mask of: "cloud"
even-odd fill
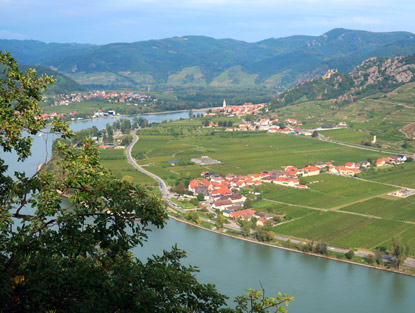
[[[3,39],[18,39],[20,40],[27,39],[30,38],[26,35],[20,33],[12,32],[8,30],[2,29],[0,29],[0,38]]]

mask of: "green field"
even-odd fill
[[[125,150],[117,149],[115,150],[100,150],[101,156],[101,164],[105,167],[109,169],[116,177],[121,178],[125,176],[131,176],[134,183],[145,185],[154,185],[157,183],[152,178],[140,172],[133,167],[127,160],[125,154]]]
[[[42,110],[46,113],[50,113],[55,112],[59,114],[63,113],[67,114],[72,112],[76,112],[82,114],[90,114],[100,109],[106,111],[111,109],[115,109],[120,106],[120,104],[98,101],[89,100],[89,101],[78,102],[74,102],[67,106],[66,105],[56,106],[45,105],[41,105]]]
[[[377,168],[367,172],[359,174],[359,177],[375,181],[393,184],[397,185],[411,188],[415,188],[415,162],[401,164],[393,167],[383,167]]]
[[[401,236],[404,241],[410,243],[410,254],[415,256],[415,237],[415,225],[408,224],[387,220],[382,220],[330,211],[331,212],[314,212],[303,217],[281,225],[276,226],[273,230],[277,234],[288,236],[299,239],[305,239],[323,242],[334,246],[348,249],[355,248],[374,249],[378,247],[383,247],[387,250],[391,239],[395,236]]]
[[[263,212],[267,212],[277,214],[286,214],[287,217],[294,219],[301,218],[309,214],[311,214],[315,211],[309,209],[292,205],[283,204],[265,200],[261,201],[256,201],[252,204],[252,208],[259,211]]]
[[[251,174],[260,172],[264,170],[279,170],[284,166],[291,165],[299,167],[303,167],[310,163],[314,163],[318,161],[330,161],[337,165],[344,165],[347,161],[359,162],[368,158],[377,158],[383,155],[377,152],[361,150],[298,136],[260,133],[226,132],[214,132],[197,129],[187,134],[174,136],[140,133],[140,140],[133,148],[133,156],[142,164],[154,164],[168,172],[181,174],[188,173],[193,177],[199,177],[199,172],[211,170],[225,175],[229,173],[240,174]],[[199,158],[203,155],[207,155],[212,158],[221,161],[222,164],[206,166],[186,166],[182,168],[168,166],[168,161],[182,160],[188,162],[192,158]],[[171,175],[165,174],[162,178],[167,178]],[[177,127],[168,132],[176,131]]]
[[[396,200],[391,199],[377,198],[370,199],[366,201],[358,203],[345,207],[341,208],[342,211],[362,213],[380,217],[386,219],[415,222],[415,195],[407,198],[402,199],[397,197]]]
[[[301,179],[306,183],[315,182],[309,185],[309,190],[301,190],[289,187],[274,185],[276,184],[263,184],[262,189],[264,198],[288,203],[307,206],[324,209],[329,209],[355,201],[386,193],[397,189],[396,188],[380,184],[361,181],[351,178],[338,176],[327,174],[321,174],[316,176]]]
[[[325,136],[327,137],[331,137],[335,140],[353,143],[358,144],[362,144],[360,143],[368,141],[370,142],[373,138],[373,136],[371,136],[367,133],[360,131],[349,129],[337,129],[335,130],[321,131],[320,133]]]

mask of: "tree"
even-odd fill
[[[245,201],[243,206],[244,206],[245,209],[247,209],[251,207],[252,203],[252,201],[250,197],[247,197]]]
[[[312,137],[313,138],[317,138],[319,135],[317,131],[313,131],[311,138]]]
[[[392,253],[394,256],[394,265],[398,268],[400,268],[409,254],[409,246],[407,243],[403,243],[400,237],[396,237],[392,238]]]
[[[187,189],[186,190],[185,184],[184,182],[180,182],[176,187],[176,189],[177,193],[182,194],[184,194],[185,193]]]
[[[260,241],[265,241],[269,242],[273,239],[274,235],[271,231],[267,230],[264,226],[261,226],[257,227],[255,235],[256,239]]]
[[[351,260],[351,258],[352,260],[354,256],[354,252],[351,248],[345,255],[347,259]]]
[[[265,313],[272,312],[276,313],[279,312],[283,313],[287,311],[285,307],[289,306],[291,301],[295,300],[293,296],[288,296],[285,294],[278,293],[276,297],[265,297],[265,293],[264,289],[260,290],[247,289],[248,294],[244,296],[237,296],[235,301],[236,305],[236,312],[250,312],[248,313],[256,312],[260,312]]]
[[[323,243],[317,243],[315,249],[316,253],[317,253],[325,255],[329,254],[328,253],[328,249],[327,244]]]
[[[242,229],[242,234],[244,237],[248,237],[250,234],[252,222],[246,219],[241,219],[240,224],[240,225]]]
[[[382,251],[376,250],[375,253],[375,258],[378,265],[383,266],[384,262],[384,253]]]
[[[199,193],[197,196],[197,200],[200,201],[204,201],[205,197],[203,193]]]
[[[224,218],[223,214],[217,214],[216,220],[216,224],[215,224],[218,229],[222,229],[224,225],[225,220],[225,216]]]
[[[131,123],[129,119],[121,119],[120,121],[121,125],[120,123],[120,129],[123,134],[128,134],[131,130]]]

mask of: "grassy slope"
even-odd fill
[[[402,127],[415,120],[414,102],[415,96],[414,88],[415,83],[408,83],[388,93],[380,93],[352,103],[341,105],[336,104],[330,101],[318,101],[306,102],[278,109],[277,112],[281,119],[290,118],[295,118],[301,120],[307,127],[315,125],[325,125],[336,124],[342,121],[346,121],[348,125],[353,127],[353,130],[331,131],[326,131],[322,133],[332,136],[336,139],[354,143],[359,143],[369,137],[370,141],[375,134],[379,143],[386,148],[401,149],[401,145],[407,141],[407,137],[399,131]],[[415,151],[415,142],[409,142],[410,147],[408,151]]]
[[[101,162],[103,166],[111,170],[111,171],[116,177],[121,178],[125,176],[130,176],[133,178],[133,182],[144,185],[152,185],[156,184],[155,180],[144,174],[138,171],[127,161],[124,150],[120,150],[100,150],[101,154]]]

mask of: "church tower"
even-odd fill
[[[223,108],[226,108],[227,104],[226,105],[226,100],[224,98],[223,104]]]

